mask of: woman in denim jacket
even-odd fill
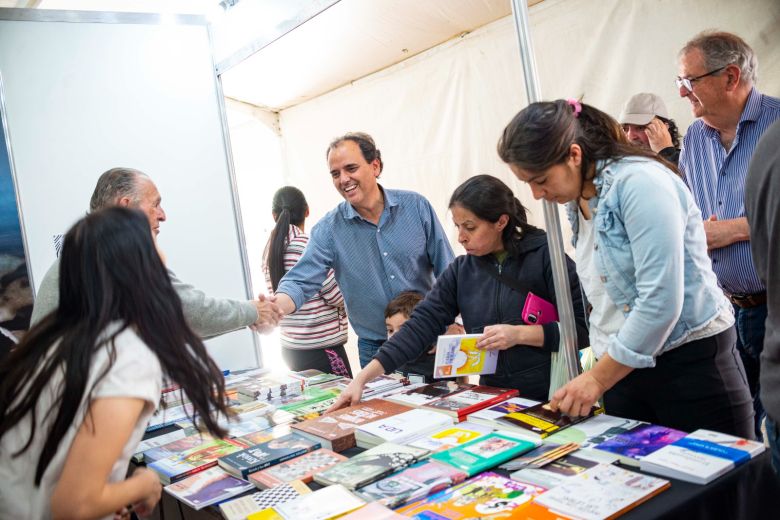
[[[506,128],[498,146],[499,154],[519,179],[529,184],[535,198],[566,204],[576,250],[577,271],[593,312],[589,317],[591,343],[599,362],[592,368],[554,393],[552,405],[571,415],[584,415],[603,393],[607,413],[673,427],[686,431],[704,428],[752,438],[752,406],[742,364],[735,350],[734,320],[730,304],[718,286],[708,255],[701,215],[688,190],[671,165],[653,153],[630,146],[616,121],[596,108],[572,100],[536,103],[519,112]]]

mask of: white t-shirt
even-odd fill
[[[30,429],[30,414],[0,439],[0,518],[46,519],[51,517],[50,501],[72,443],[82,423],[88,407],[87,397],[92,387],[92,399],[113,397],[138,398],[146,401],[146,405],[121,455],[112,468],[108,481],[117,482],[125,479],[129,461],[142,437],[149,419],[160,400],[162,384],[162,370],[158,359],[132,329],[128,328],[115,338],[116,360],[107,374],[95,385],[95,381],[108,365],[108,348],[102,348],[94,354],[84,398],[71,426],[65,434],[55,455],[44,472],[39,488],[34,485],[35,470],[51,424],[56,417],[57,409],[47,414],[56,394],[55,390],[63,383],[63,372],[57,373],[42,392],[35,410],[37,421],[35,436],[28,450],[14,458],[12,454],[20,449],[28,441]],[[109,330],[115,330],[117,325],[113,324]]]
[[[601,358],[607,350],[611,336],[617,333],[626,321],[622,312],[615,304],[608,295],[600,274],[596,268],[594,257],[595,235],[593,221],[585,219],[579,209],[578,213],[579,223],[579,230],[575,253],[576,269],[581,285],[592,307],[589,319],[589,334],[591,347],[597,359]]]

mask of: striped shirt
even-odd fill
[[[280,342],[283,347],[293,349],[315,349],[346,344],[348,333],[348,325],[343,296],[336,282],[332,269],[327,275],[318,292],[298,309],[296,313],[283,318],[280,324]],[[299,261],[307,246],[310,237],[295,225],[290,225],[288,235],[288,245],[284,254],[284,272],[289,271]],[[269,293],[273,293],[269,267],[264,263],[263,268]]]
[[[344,295],[351,325],[360,339],[383,341],[387,338],[383,312],[390,300],[403,291],[412,290],[426,294],[433,285],[436,276],[440,275],[454,258],[449,242],[429,201],[419,194],[408,191],[383,189],[385,207],[377,225],[362,218],[348,202],[344,201],[328,213],[313,227],[309,244],[301,259],[281,280],[277,292],[289,295],[298,309],[316,291],[330,270],[334,269],[337,282]]]
[[[744,198],[744,187],[749,163],[760,137],[775,120],[780,119],[780,99],[764,95],[752,88],[738,125],[731,149],[727,152],[721,143],[720,133],[700,120],[695,121],[689,128],[685,137],[679,163],[680,169],[705,219],[715,214],[720,221],[745,217]],[[721,286],[726,292],[751,294],[763,291],[764,287],[760,280],[753,264],[749,241],[739,241],[728,246],[710,251],[713,269]]]

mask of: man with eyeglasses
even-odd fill
[[[780,99],[761,94],[754,86],[757,73],[757,59],[752,49],[738,36],[724,32],[703,32],[687,43],[678,55],[680,73],[676,81],[680,95],[690,102],[693,113],[698,119],[687,129],[679,162],[679,167],[705,219],[704,225],[712,264],[721,286],[734,305],[737,331],[737,346],[743,361],[754,402],[757,438],[762,438],[760,426],[764,412],[759,397],[759,357],[763,348],[764,324],[767,315],[766,290],[754,267],[750,246],[750,231],[745,215],[744,188],[749,163],[759,139],[766,129],[780,117]]]

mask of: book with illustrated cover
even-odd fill
[[[446,415],[433,413],[420,409],[414,409],[395,415],[379,419],[356,427],[355,434],[357,446],[366,449],[385,442],[391,442],[404,445],[410,439],[453,424],[454,419]]]
[[[219,458],[244,449],[245,446],[234,441],[211,438],[201,444],[186,450],[152,462],[148,467],[157,473],[162,483],[167,484],[175,482],[195,473],[205,470],[216,465]]]
[[[194,407],[190,404],[168,407],[162,407],[157,409],[150,419],[145,431],[149,432],[179,423],[186,423],[187,426],[191,425],[194,412]]]
[[[459,383],[455,381],[441,381],[396,393],[386,398],[387,400],[413,407],[419,407],[460,392],[474,388],[476,385],[470,384]]]
[[[243,520],[251,515],[259,513],[275,506],[298,498],[311,492],[310,488],[303,483],[298,481],[278,485],[273,488],[258,492],[226,502],[220,504],[220,509],[225,520]]]
[[[501,402],[518,395],[518,390],[492,387],[480,385],[468,390],[443,398],[422,406],[423,410],[431,410],[453,416],[459,421],[464,420],[468,415]]]
[[[655,474],[698,484],[707,484],[738,466],[747,462],[753,457],[765,449],[762,443],[708,430],[698,430],[640,459],[640,470]]]
[[[186,428],[177,427],[176,429],[165,434],[148,437],[141,441],[136,449],[136,452],[131,459],[138,464],[144,461],[144,452],[184,438],[197,433],[197,431],[194,427]]]
[[[424,434],[409,440],[407,444],[411,446],[426,449],[432,452],[442,451],[473,440],[494,431],[490,427],[468,422],[464,422],[456,425],[446,426],[431,433]]]
[[[290,426],[287,424],[283,424],[271,428],[250,433],[235,438],[235,440],[244,444],[248,447],[260,444],[291,433]]]
[[[260,489],[270,488],[280,484],[297,480],[307,483],[311,481],[314,473],[324,470],[340,462],[347,460],[344,456],[326,449],[319,449],[249,475],[249,480]]]
[[[465,472],[470,476],[491,468],[532,449],[538,446],[541,442],[516,437],[500,432],[493,432],[477,439],[444,451],[434,453],[431,458],[448,464]]]
[[[494,426],[496,420],[510,413],[518,412],[530,407],[540,404],[538,401],[518,397],[514,397],[504,401],[471,413],[468,416],[468,421],[474,423],[490,426]]]
[[[463,335],[452,335],[438,336],[434,366],[434,378],[446,378],[472,375],[491,374],[495,373],[498,357],[498,350],[489,351],[479,349],[475,346],[482,334],[467,334]]]
[[[385,477],[416,462],[429,454],[427,450],[389,443],[385,443],[359,454],[326,470],[314,475],[314,481],[322,485],[341,484],[350,489],[355,490]]]
[[[581,452],[586,450],[588,455],[592,454],[595,446],[629,430],[641,424],[648,424],[640,421],[612,416],[607,414],[598,414],[586,420],[550,435],[546,441],[563,444],[570,442],[579,443]],[[618,459],[614,456],[612,460],[599,458],[598,461],[610,462]]]
[[[277,505],[274,509],[286,520],[327,520],[339,517],[364,505],[365,501],[349,491],[344,486],[336,484],[321,489],[292,501]]]
[[[164,487],[165,491],[188,505],[194,509],[198,510],[209,505],[227,500],[249,490],[254,489],[253,485],[243,480],[236,478],[215,467],[203,471]]]
[[[535,499],[536,503],[542,505],[552,512],[587,520],[605,520],[615,518],[660,493],[669,487],[670,483],[666,480],[629,471],[610,464],[598,464],[592,468],[570,479],[566,483],[548,491]]]
[[[294,431],[312,440],[320,442],[322,446],[336,452],[341,452],[356,445],[355,434],[355,427],[411,410],[413,408],[380,399],[372,399],[347,408],[344,408],[291,426]]]
[[[638,467],[641,459],[650,454],[686,436],[685,432],[668,427],[642,423],[627,431],[596,445],[594,449],[608,452],[616,456],[621,463]]]
[[[366,504],[366,505],[346,515],[338,518],[341,520],[403,520],[407,518],[394,512],[390,509],[377,502]]]
[[[415,464],[397,473],[370,484],[360,489],[357,493],[368,501],[378,501],[389,507],[395,508],[407,503],[416,501],[437,492],[464,481],[467,477],[466,473],[446,464],[434,461],[426,460]]]
[[[578,452],[574,454],[569,454],[539,468],[524,468],[509,474],[512,479],[537,485],[549,489],[554,488],[566,482],[571,478],[596,466],[598,462],[580,457]]]
[[[233,475],[240,478],[246,479],[249,474],[315,450],[321,447],[318,442],[314,442],[299,435],[293,433],[232,453],[219,459],[218,463],[221,468]]]
[[[525,518],[520,511],[536,497],[543,493],[546,489],[521,482],[517,482],[495,473],[486,472],[455,486],[430,496],[420,501],[409,504],[397,510],[399,514],[420,519],[456,519]]]
[[[507,414],[496,421],[496,428],[509,430],[522,435],[530,436],[542,439],[571,426],[582,422],[596,414],[604,412],[601,408],[593,407],[588,416],[579,416],[575,417],[569,416],[559,411],[553,411],[548,402],[536,405],[517,412]]]

